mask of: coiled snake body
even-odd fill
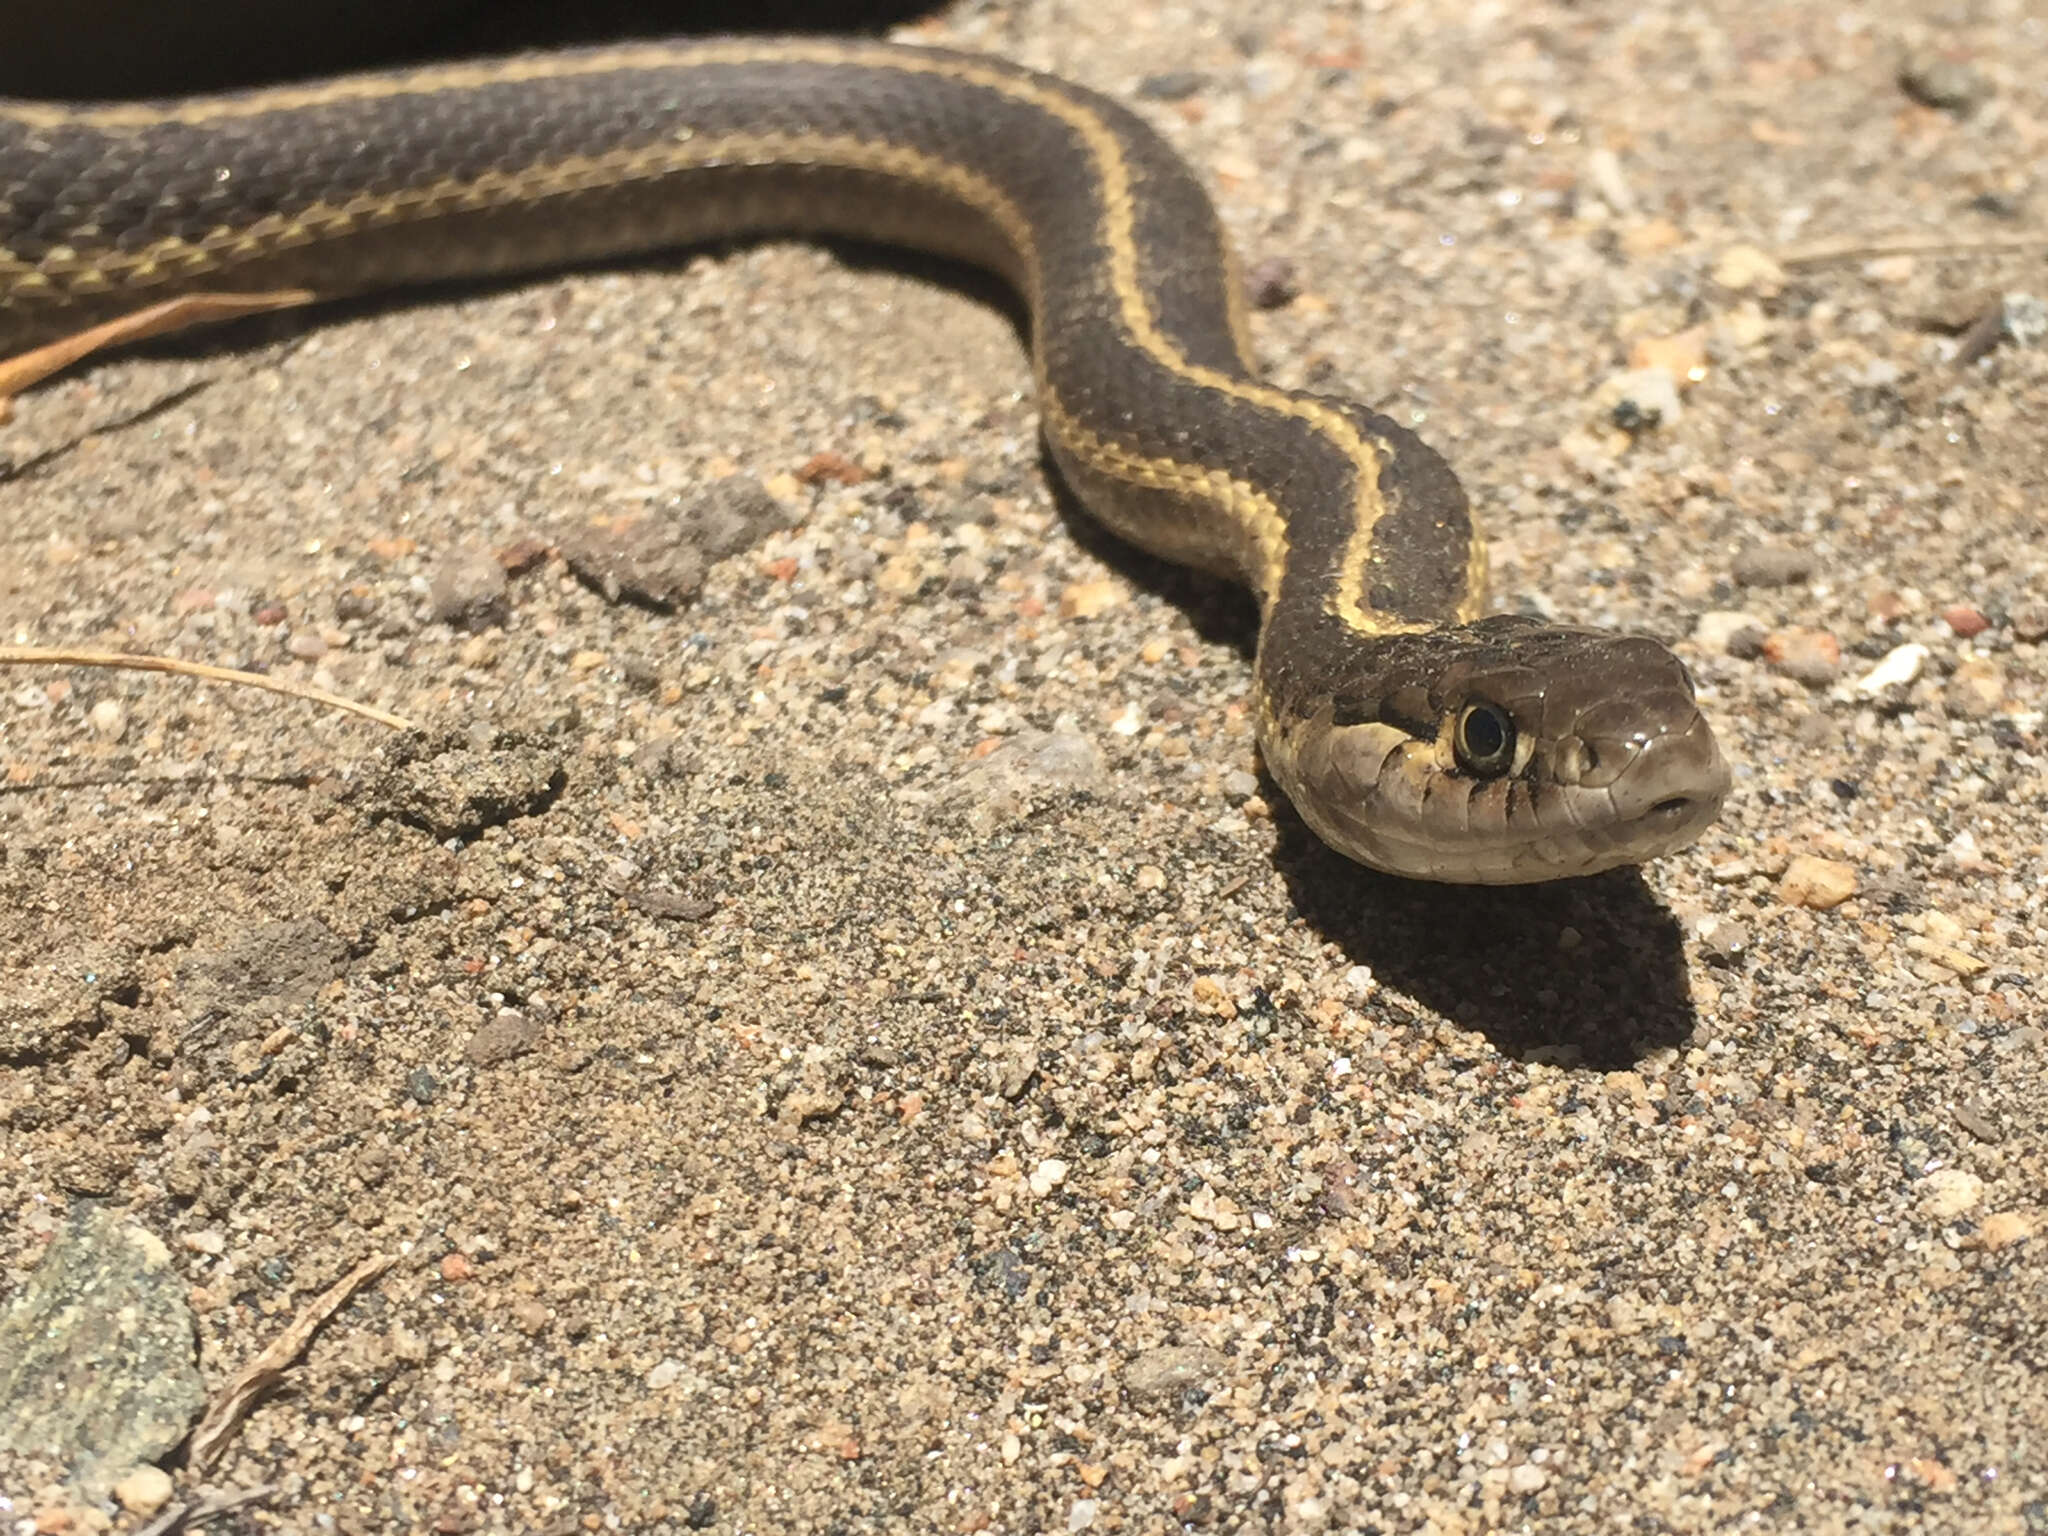
[[[1256,377],[1235,265],[1210,202],[1184,163],[1128,109],[1066,82],[990,59],[864,41],[706,41],[516,58],[152,105],[83,107],[0,102],[0,356],[179,292],[302,289],[329,298],[437,279],[511,272],[754,232],[813,232],[878,240],[987,266],[1028,300],[1043,435],[1090,513],[1141,548],[1248,584],[1263,613],[1255,675],[1261,746],[1271,774],[1322,838],[1363,863],[1413,877],[1494,884],[1541,880],[1641,861],[1691,842],[1715,817],[1729,778],[1681,663],[1652,639],[1483,616],[1484,548],[1455,475],[1407,430],[1354,402],[1273,388]]]

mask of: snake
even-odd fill
[[[1395,876],[1467,884],[1528,884],[1641,863],[1689,845],[1717,818],[1732,779],[1683,661],[1655,637],[1486,612],[1486,543],[1450,465],[1406,426],[1354,399],[1275,386],[1257,368],[1244,280],[1215,205],[1190,167],[1135,110],[1091,89],[996,58],[876,39],[706,37],[444,64],[150,103],[0,102],[0,357],[181,294],[301,290],[325,300],[443,281],[491,279],[715,241],[784,235],[873,241],[987,269],[1023,300],[1042,436],[1058,473],[1091,516],[1151,555],[1243,583],[1260,612],[1251,687],[1262,764],[1309,828],[1343,855]]]

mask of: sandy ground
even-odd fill
[[[206,1474],[173,1465],[179,1491],[275,1485],[215,1530],[1214,1531],[2048,1531],[2043,696],[2048,347],[1954,334],[2007,295],[2048,292],[2042,248],[1992,248],[2048,224],[2048,22],[2025,0],[1922,4],[1042,3],[961,6],[913,35],[1013,55],[1134,100],[1209,177],[1250,263],[1289,263],[1297,296],[1256,319],[1274,377],[1354,393],[1417,424],[1461,468],[1492,533],[1497,604],[1664,633],[1692,663],[1738,775],[1722,824],[1651,870],[1537,892],[1430,891],[1365,874],[1319,848],[1255,771],[1244,602],[1090,536],[1047,487],[1016,332],[969,287],[807,246],[772,244],[242,332],[234,345],[101,364],[24,399],[0,439],[0,635],[19,642],[124,646],[274,670],[400,710],[454,734],[412,761],[377,726],[261,694],[106,672],[8,672],[0,706],[0,1296],[18,1294],[79,1200],[96,1199],[169,1246],[215,1392],[325,1287],[373,1254],[399,1262],[338,1312]],[[687,586],[698,552],[665,539],[709,501],[755,515],[772,513],[674,614],[594,590],[559,552],[633,582]],[[10,1529],[96,1529],[106,1512],[54,1493],[55,1465],[0,1461]],[[1683,410],[1644,424],[1658,381],[1610,382],[1645,363],[1684,379]]]

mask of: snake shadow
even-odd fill
[[[1504,1055],[1596,1070],[1618,1070],[1689,1039],[1697,1025],[1680,925],[1632,869],[1534,887],[1466,887],[1407,880],[1370,870],[1334,852],[1305,826],[1273,780],[1261,773],[1279,836],[1275,859],[1297,913],[1353,964],[1366,966],[1383,986],[1486,1038]],[[1232,583],[1171,565],[1126,544],[1090,518],[1045,453],[1042,467],[1070,536],[1123,577],[1181,608],[1205,639],[1237,648],[1249,664],[1256,652],[1258,613],[1249,595]]]
[[[288,8],[270,0],[75,0],[64,6],[8,5],[0,59],[0,96],[77,100],[153,97],[245,87],[369,68],[639,39],[724,33],[818,32],[873,33],[938,12],[943,0],[758,0],[739,8],[724,0],[582,0],[572,7],[555,0],[408,0],[403,6],[351,0],[297,0]]]
[[[1697,1024],[1679,923],[1633,868],[1537,886],[1465,887],[1406,880],[1365,869],[1329,849],[1304,825],[1269,781],[1268,794],[1280,835],[1276,860],[1297,911],[1318,933],[1382,983],[1463,1027],[1479,1032],[1507,1056],[1597,1070],[1619,1070],[1690,1038]]]

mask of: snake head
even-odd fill
[[[1357,652],[1342,662],[1351,680],[1289,697],[1270,690],[1269,767],[1310,826],[1336,849],[1374,868],[1408,877],[1460,883],[1515,884],[1586,874],[1645,861],[1689,844],[1713,822],[1730,787],[1730,775],[1680,659],[1653,638],[1503,617],[1422,633],[1359,638]]]

